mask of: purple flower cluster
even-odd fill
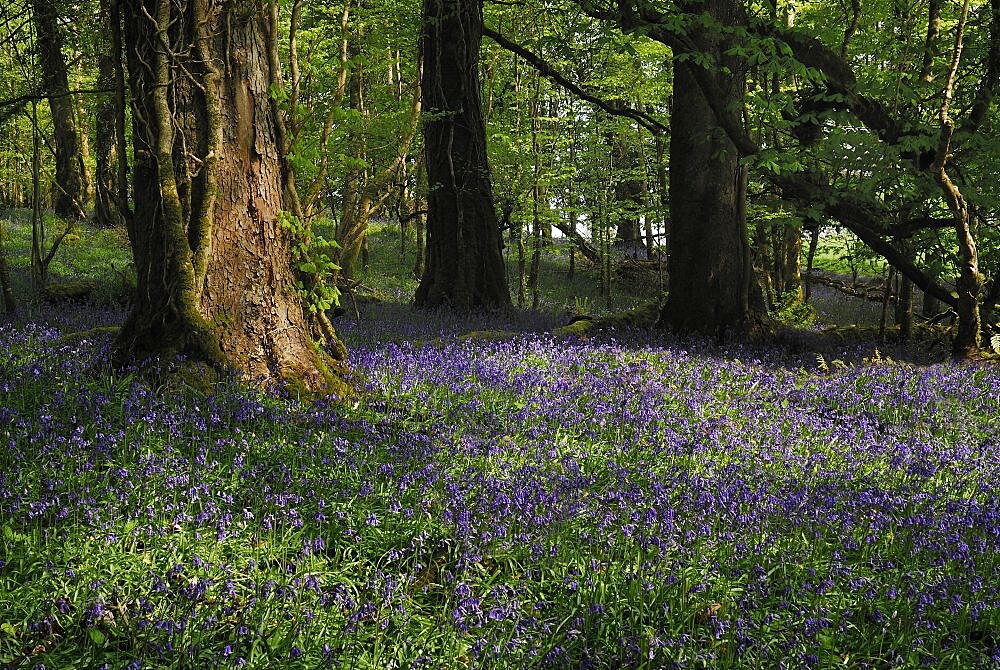
[[[539,334],[463,340],[449,336],[461,328],[430,318],[406,336],[433,336],[430,342],[358,344],[375,325],[348,325],[353,368],[368,382],[356,407],[320,402],[306,407],[229,382],[208,399],[156,393],[138,380],[106,369],[107,340],[59,345],[56,329],[0,325],[0,453],[0,614],[12,624],[0,634],[0,665],[27,658],[54,668],[71,658],[101,663],[219,667],[859,667],[994,667],[1000,618],[1000,454],[995,429],[1000,411],[1000,372],[977,366],[852,365],[824,374],[773,352],[618,333],[618,340],[558,341]]]

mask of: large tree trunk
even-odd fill
[[[424,0],[422,25],[423,89],[428,117],[424,125],[426,165],[429,188],[428,204],[426,269],[416,293],[416,303],[421,306],[447,305],[460,310],[482,307],[501,308],[511,304],[503,260],[501,232],[494,206],[481,108],[478,64],[482,27],[481,7],[478,0]]]
[[[749,325],[749,289],[751,270],[745,216],[745,169],[740,166],[738,151],[721,127],[696,80],[693,68],[701,67],[693,61],[675,60],[669,165],[670,171],[670,248],[668,294],[660,319],[660,324],[680,333],[698,333],[720,336],[745,333]],[[708,38],[706,30],[698,46],[732,71],[724,75],[720,66],[712,73],[726,99],[722,102],[727,114],[738,115],[742,107],[744,84],[740,63],[723,55],[723,45]],[[699,5],[724,25],[735,25],[738,21],[738,3],[734,0],[709,0]]]
[[[55,213],[62,218],[83,218],[85,214],[82,208],[85,196],[81,171],[79,138],[74,120],[73,98],[69,93],[67,66],[62,51],[62,34],[58,24],[57,5],[53,0],[32,0],[32,10],[37,32],[37,45],[45,90],[48,97],[53,124],[56,165],[55,190],[53,202]]]
[[[147,0],[127,4],[125,20],[133,111],[135,213],[128,224],[138,278],[137,300],[116,344],[120,361],[141,361],[151,356],[170,357],[179,354],[217,366],[233,366],[259,382],[286,380],[307,393],[344,389],[336,377],[342,366],[315,346],[291,264],[291,231],[280,223],[282,210],[295,210],[288,163],[283,159],[283,125],[271,92],[281,76],[277,70],[276,18],[273,13],[230,0]],[[346,352],[339,345],[338,359]]]

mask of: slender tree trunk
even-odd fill
[[[804,286],[804,302],[809,303],[811,297],[812,277],[813,265],[818,245],[818,240],[820,231],[818,221],[810,230],[811,234],[810,238],[810,242],[807,254],[806,278]]]
[[[531,305],[533,310],[538,308],[540,298],[539,283],[540,261],[542,241],[540,214],[541,187],[540,180],[540,158],[541,149],[539,140],[540,122],[539,114],[540,90],[541,79],[536,73],[535,88],[531,110],[532,117],[531,122],[532,154],[533,161],[532,168],[532,232],[533,246],[528,281],[532,298]]]
[[[885,341],[888,308],[889,304],[893,297],[893,281],[895,277],[895,268],[890,266],[888,270],[884,289],[884,293],[880,318],[878,336],[880,341]]]
[[[94,205],[95,224],[102,227],[113,227],[124,226],[124,220],[118,208],[117,181],[118,146],[116,139],[116,127],[118,112],[116,94],[106,94],[98,98],[95,116],[96,146]],[[116,60],[122,56],[114,50],[112,11],[109,0],[102,0],[100,4],[100,52],[98,56],[98,88],[104,90],[116,90]]]
[[[667,164],[664,158],[665,149],[662,135],[657,133],[654,138],[656,157],[656,172],[659,221],[662,235],[661,244],[664,252],[668,252],[669,208],[670,209]]]
[[[695,78],[693,68],[701,66],[692,61],[676,61],[672,112],[670,154],[670,270],[667,301],[661,314],[660,323],[680,333],[698,332],[722,337],[729,333],[743,334],[749,327],[749,249],[740,200],[743,194],[738,152],[716,119]],[[706,37],[700,47],[715,56],[718,63],[728,65],[730,75],[718,68],[713,73],[726,97],[724,108],[736,116],[742,108],[743,85],[742,64],[724,55],[723,45]],[[708,0],[704,5],[706,10],[724,25],[736,25],[740,8],[735,0]]]
[[[414,277],[421,278],[424,272],[425,250],[425,214],[418,213],[414,220],[415,258],[413,270]],[[420,196],[427,193],[426,175],[424,158],[422,156],[417,166],[416,183],[416,188],[414,196],[414,206],[416,211],[426,210],[426,197]]]
[[[421,306],[447,305],[455,309],[502,308],[511,304],[502,252],[502,237],[494,206],[481,106],[478,64],[482,27],[482,8],[477,0],[424,0],[422,25],[423,91],[428,117],[424,124],[426,166],[429,186],[427,232],[427,267],[416,293],[416,303]]]
[[[348,172],[344,185],[344,201],[341,220],[337,238],[340,248],[337,261],[342,275],[347,278],[353,278],[364,241],[367,236],[369,219],[371,214],[371,199],[368,194],[369,169],[368,166]],[[353,70],[349,79],[349,92],[351,108],[361,117],[366,117],[364,101],[364,73],[362,68],[358,67]],[[360,131],[352,134],[352,147],[362,161],[366,159],[365,153],[366,143]],[[349,50],[352,60],[359,56],[359,45],[352,40],[349,44]]]
[[[32,290],[37,294],[44,290],[47,283],[47,265],[44,261],[45,243],[46,238],[42,204],[41,185],[40,132],[38,127],[37,108],[36,103],[32,100],[31,107],[32,135],[32,200],[31,223],[32,235],[30,260]]]
[[[523,308],[526,302],[526,250],[524,242],[524,225],[519,221],[511,229],[512,234],[516,235],[517,257],[517,306]]]
[[[937,44],[941,29],[941,12],[943,0],[930,0],[928,6],[928,24],[919,79],[925,83],[932,83],[934,75],[933,69],[934,59],[938,50]]]
[[[43,77],[45,91],[48,96],[53,124],[56,164],[54,206],[55,214],[64,218],[83,218],[85,214],[82,208],[85,198],[81,172],[79,137],[74,119],[73,98],[69,93],[69,82],[66,62],[62,50],[62,33],[58,23],[57,4],[51,0],[32,0],[32,10],[37,32],[37,46]]]
[[[802,242],[802,229],[796,225],[781,225],[777,231],[777,256],[776,261],[781,265],[777,269],[776,275],[780,277],[779,288],[782,295],[793,293],[796,300],[801,300],[802,294],[801,262]]]
[[[909,341],[912,336],[912,322],[913,310],[912,289],[913,285],[911,280],[904,276],[901,276],[896,308],[895,321],[899,328],[899,336],[901,341]]]
[[[577,135],[576,124],[574,118],[570,147],[570,169],[573,171],[569,178],[568,187],[568,202],[567,213],[569,217],[569,231],[568,236],[575,242],[574,238],[578,237],[577,227],[578,223],[577,210],[577,197],[575,189],[576,177]],[[575,274],[576,256],[575,245],[570,247],[568,279],[573,280]],[[570,109],[572,114],[572,103]]]
[[[283,158],[284,128],[271,92],[279,85],[275,14],[262,8],[251,11],[233,1],[192,0],[179,4],[174,0],[145,0],[126,5],[125,27],[133,108],[133,141],[135,149],[135,213],[128,226],[138,278],[137,300],[116,344],[118,362],[142,361],[154,356],[169,359],[178,354],[219,367],[234,366],[256,381],[286,380],[307,393],[345,390],[337,375],[344,367],[315,345],[291,264],[292,232],[281,223],[283,212],[295,209],[289,167]],[[345,357],[343,346],[333,341],[336,359]]]
[[[2,296],[5,314],[14,314],[16,310],[16,301],[13,294],[11,279],[6,256],[3,234],[3,223],[0,219],[0,292]]]
[[[912,334],[913,312],[913,283],[909,278],[901,274],[899,278],[899,287],[895,309],[895,322],[899,328],[899,337],[901,341],[910,341]],[[901,250],[913,261],[913,252],[907,245]]]
[[[72,100],[74,104],[75,120],[79,142],[78,161],[81,178],[81,194],[80,205],[85,210],[92,203],[94,195],[93,175],[90,169],[91,159],[90,134],[90,125],[88,117],[88,110],[82,95],[73,95]],[[78,71],[77,86],[82,77]]]
[[[958,244],[960,263],[957,285],[958,299],[957,307],[958,319],[958,328],[953,344],[953,355],[960,359],[976,355],[979,351],[981,334],[981,318],[979,307],[984,278],[979,270],[979,258],[968,204],[958,186],[950,177],[946,169],[950,156],[952,139],[955,129],[954,121],[949,114],[958,69],[962,54],[965,23],[968,16],[970,1],[965,0],[956,30],[956,38],[949,72],[942,96],[939,118],[941,129],[932,170],[935,179],[942,191],[951,213]]]

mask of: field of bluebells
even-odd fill
[[[109,335],[63,340],[64,333],[121,318],[120,314],[70,309],[58,319],[0,323],[0,668],[798,668],[997,667],[1000,662],[1000,444],[1000,370],[974,366],[915,367],[880,360],[828,366],[811,356],[615,333],[588,340],[558,340],[538,332],[552,325],[528,314],[509,336],[456,337],[462,332],[497,328],[487,319],[472,323],[384,308],[359,323],[341,323],[364,393],[348,404],[310,404],[225,382],[211,398],[147,384],[107,367]]]

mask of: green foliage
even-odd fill
[[[286,211],[281,211],[279,215],[279,224],[290,233],[293,262],[299,276],[296,282],[297,291],[305,303],[308,313],[313,314],[324,313],[338,305],[340,292],[336,284],[336,277],[340,267],[332,261],[329,253],[338,247],[337,242],[325,238],[315,232],[312,224]]]
[[[572,314],[578,316],[588,316],[591,314],[593,306],[589,297],[587,296],[574,296],[574,302],[572,308]]]
[[[805,328],[814,325],[817,317],[816,310],[812,305],[803,302],[800,292],[788,292],[781,296],[776,307],[774,316],[780,322],[790,326]]]

